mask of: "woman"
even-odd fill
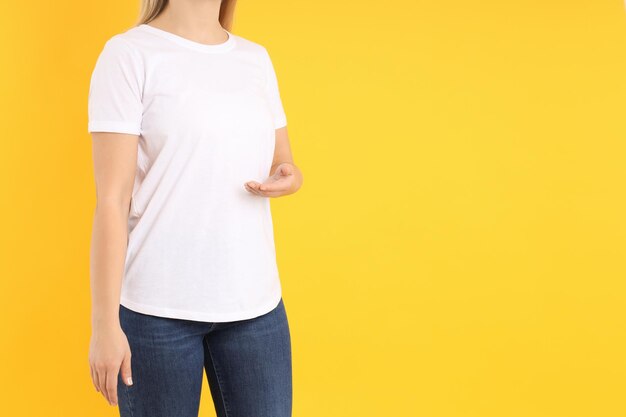
[[[269,198],[292,194],[302,186],[302,174],[293,162],[276,74],[266,47],[230,32],[235,0],[142,0],[141,18],[137,25],[108,39],[98,58],[92,74],[88,102],[88,130],[92,136],[97,197],[91,254],[92,332],[89,357],[93,383],[111,405],[118,405],[121,417],[197,417],[204,371],[207,377],[218,417],[282,417],[292,415],[292,385],[290,335],[276,262]]]

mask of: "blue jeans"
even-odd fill
[[[206,373],[217,417],[290,417],[292,410],[292,370],[290,333],[283,298],[271,312],[249,319],[226,322],[206,322],[160,317],[136,312],[120,305],[120,323],[130,345],[133,385],[128,386],[121,380],[121,372],[118,377],[118,406],[121,417],[198,417],[203,373]]]

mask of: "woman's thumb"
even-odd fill
[[[127,355],[126,355],[121,365],[121,377],[125,384],[129,386],[133,384],[131,372],[131,355],[129,354]]]
[[[281,174],[284,175],[289,175],[293,173],[293,170],[291,165],[289,164],[282,164],[281,166],[280,164]]]

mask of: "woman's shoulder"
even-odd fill
[[[229,33],[235,37],[238,45],[241,50],[252,52],[261,55],[266,54],[267,50],[264,44],[250,38],[241,36],[233,33],[229,31]]]
[[[122,56],[127,55],[131,56],[136,53],[137,50],[141,43],[141,33],[137,30],[137,26],[118,32],[116,32],[108,36],[104,41],[102,47],[102,52],[111,55],[118,55]]]

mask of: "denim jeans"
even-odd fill
[[[203,374],[206,373],[217,417],[290,417],[292,412],[292,370],[290,333],[283,298],[271,312],[249,319],[226,322],[206,322],[160,317],[136,312],[120,305],[120,324],[128,339],[131,351],[131,365],[133,385],[128,386],[122,381],[121,372],[118,377],[118,406],[121,417],[198,417]]]

